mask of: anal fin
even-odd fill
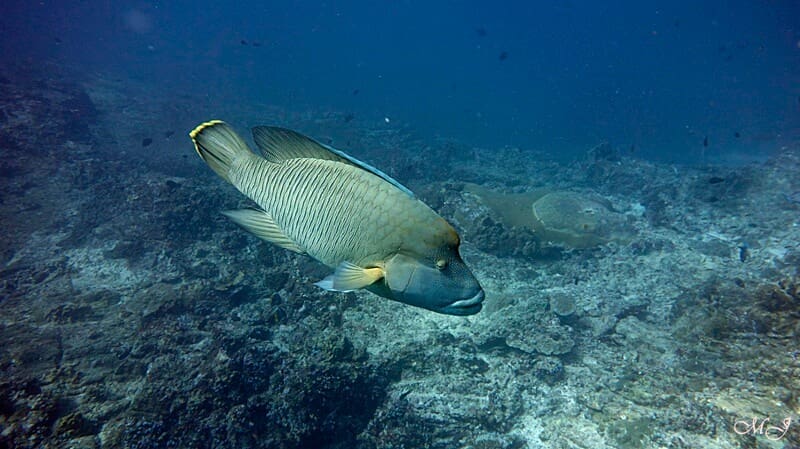
[[[262,239],[281,247],[302,254],[306,252],[301,248],[281,230],[269,213],[260,209],[250,208],[244,209],[224,211],[222,213],[247,231]]]

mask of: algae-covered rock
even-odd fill
[[[551,295],[549,301],[550,308],[557,316],[566,317],[572,315],[576,310],[576,306],[574,298],[570,294],[564,293],[556,293]]]

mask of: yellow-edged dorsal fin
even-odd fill
[[[411,197],[416,197],[411,191],[390,176],[374,167],[351,156],[341,151],[319,142],[295,131],[279,127],[265,126],[257,126],[252,129],[254,141],[261,151],[264,158],[271,162],[277,163],[291,159],[306,158],[336,161],[357,167],[378,176],[401,190]]]
[[[293,130],[270,126],[257,126],[252,129],[254,140],[264,157],[271,162],[279,162],[290,159],[307,158],[331,160],[352,164],[350,160],[337,154],[316,141]]]

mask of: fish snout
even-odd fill
[[[485,298],[485,293],[481,288],[472,298],[458,300],[450,304],[442,310],[446,313],[456,315],[470,315],[478,313],[482,308],[482,303]]]

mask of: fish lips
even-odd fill
[[[482,309],[483,301],[485,297],[485,291],[481,290],[471,298],[467,299],[458,300],[439,310],[442,313],[454,315],[470,315],[477,314]]]

